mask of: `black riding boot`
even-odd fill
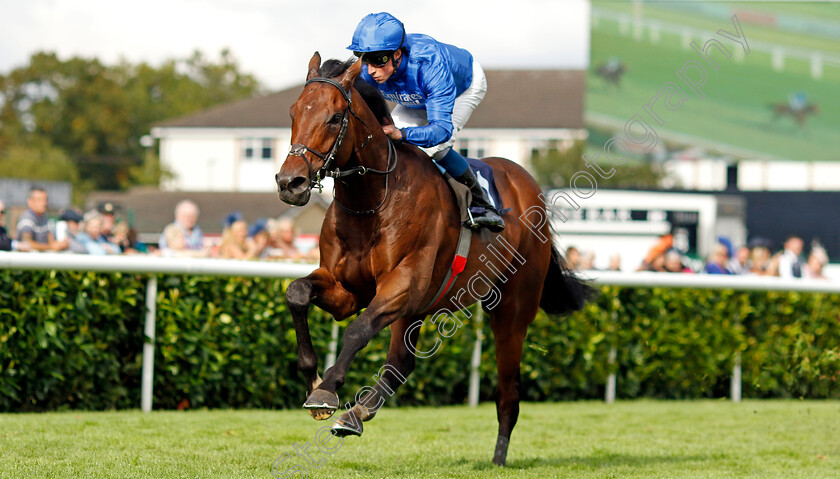
[[[477,179],[472,171],[468,168],[463,174],[455,179],[469,188],[471,192],[472,200],[470,207],[477,207],[483,209],[483,213],[471,213],[474,221],[479,227],[487,227],[489,230],[497,233],[502,231],[505,227],[503,219],[487,197],[485,191],[478,183]]]

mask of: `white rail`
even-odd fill
[[[144,343],[141,394],[141,407],[144,412],[150,412],[152,408],[153,366],[157,286],[157,275],[164,274],[202,275],[237,277],[264,277],[297,278],[309,275],[318,265],[310,264],[190,258],[173,258],[149,256],[96,256],[49,253],[0,253],[0,269],[23,270],[50,270],[148,274],[144,333],[147,338]],[[765,277],[639,272],[628,273],[616,272],[584,271],[581,276],[600,286],[722,289],[762,291],[790,291],[814,293],[840,293],[840,282]],[[740,401],[740,364],[737,357],[731,387],[733,401]],[[470,387],[471,405],[477,403],[478,375],[473,372]],[[607,386],[607,402],[613,402],[615,395],[615,375],[610,375]],[[331,346],[331,357],[333,362],[338,330],[334,328]],[[480,336],[474,346],[474,359],[481,355],[481,341]],[[473,363],[472,368],[477,372],[477,365]]]

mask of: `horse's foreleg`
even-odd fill
[[[350,314],[355,306],[355,298],[338,284],[329,272],[321,267],[308,276],[294,281],[287,288],[286,301],[293,318],[298,346],[298,368],[304,376],[307,386],[307,395],[311,394],[322,382],[317,370],[318,364],[318,358],[312,343],[308,323],[308,315],[310,303],[314,300],[317,305],[330,312],[337,317],[342,318]],[[311,408],[310,412],[313,417],[320,420],[330,417],[335,409]]]
[[[404,315],[404,308],[408,298],[408,293],[411,282],[411,275],[395,270],[390,275],[391,280],[385,279],[381,284],[376,296],[364,312],[348,326],[343,335],[343,345],[335,364],[325,374],[324,380],[310,396],[304,406],[308,408],[338,406],[338,398],[335,391],[344,384],[345,376],[353,359],[358,352],[366,346],[371,339],[383,329]]]
[[[416,357],[412,350],[416,352],[416,346],[419,334],[419,328],[409,329],[412,324],[423,319],[422,317],[402,318],[390,325],[391,333],[390,345],[386,363],[373,378],[375,382],[372,387],[363,388],[366,392],[360,399],[358,395],[362,390],[357,393],[356,404],[348,411],[341,415],[332,429],[335,434],[340,436],[353,435],[361,435],[363,431],[361,421],[368,421],[372,419],[388,398],[394,395],[396,391],[407,379],[414,369]]]

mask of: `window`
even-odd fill
[[[262,153],[261,158],[265,160],[271,160],[273,156],[272,148],[273,140],[265,137],[262,141]]]
[[[268,160],[273,160],[273,147],[274,141],[270,138],[242,138],[242,144],[243,158],[246,160],[253,160],[257,159]]]

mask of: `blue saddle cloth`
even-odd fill
[[[490,200],[498,211],[503,214],[504,207],[496,185],[492,168],[486,163],[477,159],[465,158],[476,177],[480,186],[487,192]]]

